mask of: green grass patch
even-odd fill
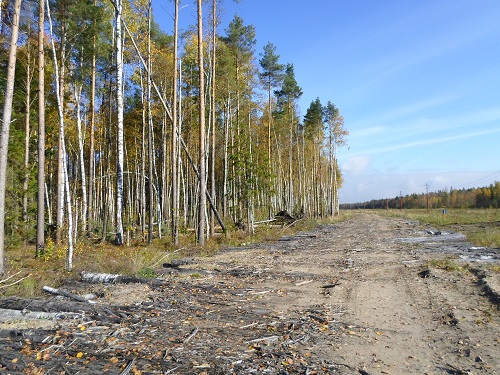
[[[447,257],[443,259],[433,259],[428,261],[428,266],[437,269],[441,269],[450,272],[462,273],[469,272],[469,265],[465,263],[460,263],[452,258]]]
[[[426,209],[380,210],[376,210],[377,213],[388,216],[395,217],[400,217],[425,223],[435,226],[439,229],[463,233],[467,238],[467,240],[477,246],[500,248],[500,209],[446,209],[446,213],[443,215],[443,208],[439,209],[432,209],[428,211]]]

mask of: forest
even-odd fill
[[[342,184],[342,176],[337,163],[337,149],[345,145],[348,134],[339,109],[330,101],[313,100],[303,117],[297,103],[303,92],[295,77],[293,62],[281,62],[277,47],[270,42],[260,51],[256,51],[256,29],[237,15],[220,31],[222,0],[196,1],[198,21],[183,32],[179,31],[179,0],[166,1],[164,5],[174,16],[171,35],[163,32],[153,18],[151,0],[0,0],[0,15],[2,127],[0,142],[0,274],[4,273],[4,249],[22,244],[33,246],[34,256],[43,255],[47,239],[68,247],[67,269],[72,270],[73,248],[78,241],[101,241],[120,246],[151,242],[164,236],[176,245],[180,233],[191,233],[201,247],[207,238],[236,225],[251,232],[256,222],[272,220],[277,212],[284,211],[295,217],[324,217],[339,214],[338,190]]]
[[[496,182],[484,187],[463,189],[445,189],[434,192],[407,195],[384,199],[377,199],[366,202],[362,202],[353,204],[343,204],[339,206],[344,209],[401,209],[406,208],[410,209],[421,208],[480,208],[500,208],[500,182]]]

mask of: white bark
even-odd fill
[[[179,240],[178,226],[179,224],[179,205],[178,160],[179,155],[177,133],[178,129],[178,114],[177,97],[178,85],[177,81],[178,71],[177,63],[178,57],[178,20],[179,0],[175,0],[174,32],[174,49],[173,64],[174,68],[173,77],[173,88],[172,111],[171,160],[171,179],[172,183],[171,206],[171,230],[172,240],[174,244],[178,244]]]
[[[11,42],[10,40],[8,67],[7,74],[7,80],[5,92],[0,140],[0,275],[4,273],[4,259],[5,221],[5,194],[6,182],[8,147],[10,131],[10,126],[12,115],[12,107],[14,90],[15,70],[17,55],[17,44],[19,28],[19,20],[20,16],[21,0],[15,0],[14,7],[14,18],[12,23]]]
[[[66,197],[67,210],[68,214],[68,248],[67,261],[66,265],[68,270],[71,271],[73,267],[73,222],[69,181],[67,167],[67,157],[65,143],[65,128],[62,99],[60,95],[56,95],[57,101],[59,120],[60,142],[62,158],[62,165],[61,165],[63,176],[63,188],[61,192],[61,195]],[[61,88],[59,86],[59,68],[57,60],[54,38],[51,38],[51,44],[54,62],[54,72],[55,76],[56,92],[60,93]],[[47,13],[51,37],[53,35],[52,28],[52,23],[49,4],[49,1],[47,0]]]
[[[122,0],[115,0],[115,22],[116,40],[117,88],[117,154],[116,177],[116,242],[119,246],[123,244],[123,186],[124,152],[124,129],[123,114],[124,110],[123,87],[123,66],[122,43]]]
[[[198,232],[197,241],[202,247],[204,244],[205,238],[205,223],[206,201],[205,159],[205,98],[204,75],[203,46],[202,21],[202,0],[197,0],[198,16],[198,54],[199,76],[199,120],[200,124],[199,135],[199,199]]]
[[[82,203],[83,203],[81,216],[82,224],[82,229],[86,229],[87,211],[88,207],[87,194],[86,173],[85,169],[84,150],[84,145],[82,128],[81,111],[81,93],[83,87],[79,86],[75,88],[74,93],[76,105],[77,128],[78,134],[79,155],[80,161],[81,182],[82,198]]]
[[[39,0],[38,47],[38,77],[39,81],[38,86],[38,168],[38,175],[37,224],[37,231],[36,254],[38,257],[44,252],[45,244],[44,228],[45,214],[45,203],[44,199],[45,189],[45,113],[44,76],[45,68],[44,45],[44,15],[45,9],[44,4],[44,0]]]

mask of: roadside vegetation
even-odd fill
[[[81,271],[128,275],[134,275],[140,277],[160,277],[164,271],[162,264],[178,258],[198,256],[209,256],[225,248],[245,246],[259,242],[274,241],[284,236],[311,229],[320,224],[326,224],[344,220],[350,217],[350,213],[345,214],[341,213],[340,216],[332,217],[322,220],[308,219],[297,220],[293,225],[262,225],[256,228],[253,235],[246,231],[231,228],[225,235],[221,234],[210,238],[203,247],[198,245],[191,233],[181,234],[179,244],[174,246],[169,237],[155,240],[151,245],[141,242],[133,243],[129,246],[116,246],[108,243],[80,242],[75,245],[74,252],[74,267],[72,271],[67,271],[65,265],[67,254],[67,246],[48,241],[43,258],[35,258],[33,246],[20,245],[9,249],[8,253],[9,265],[8,263],[9,275],[16,275],[11,279],[0,284],[0,295],[7,296],[12,295],[30,297],[41,295],[43,286],[48,285],[54,287],[58,287],[72,280],[79,280]]]

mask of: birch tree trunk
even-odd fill
[[[81,109],[81,96],[82,86],[77,86],[74,91],[76,107],[77,126],[78,136],[79,153],[80,165],[81,179],[82,201],[83,206],[82,207],[81,222],[82,220],[82,229],[85,230],[86,226],[87,213],[88,207],[87,194],[86,173],[85,169],[84,148],[83,134],[82,130]]]
[[[65,143],[65,126],[64,119],[62,95],[56,95],[59,119],[59,127],[62,162],[61,168],[63,183],[63,187],[61,194],[66,197],[67,210],[68,214],[68,239],[67,268],[70,272],[72,269],[73,247],[73,235],[72,231],[73,227],[73,222],[70,191],[69,186],[69,181],[67,165],[67,157]],[[59,85],[60,82],[59,69],[56,52],[54,39],[52,36],[51,42],[54,64],[56,91],[58,93],[62,93],[62,89]],[[48,0],[47,1],[47,12],[51,37],[53,34],[52,27],[52,23],[49,4]],[[64,205],[61,210],[64,211]]]
[[[93,209],[98,206],[94,203],[95,181],[95,110],[95,103],[96,81],[96,35],[93,36],[92,55],[91,89],[90,98],[90,119],[89,152],[89,168],[88,197],[87,226],[87,230],[90,234],[92,230],[93,224]],[[94,0],[94,6],[96,3]]]
[[[210,109],[212,129],[211,138],[211,163],[210,174],[211,196],[213,205],[216,205],[215,176],[215,131],[216,129],[215,124],[216,120],[215,105],[215,93],[216,59],[216,46],[217,10],[217,0],[213,0],[212,9],[213,16],[212,23],[212,54],[211,77],[211,92]],[[211,236],[215,236],[215,214],[214,210],[210,210],[210,230]]]
[[[115,21],[116,43],[116,60],[117,70],[116,74],[117,90],[117,153],[116,176],[116,241],[117,245],[123,245],[123,183],[124,161],[124,128],[123,115],[124,110],[123,87],[123,82],[122,78],[123,74],[122,36],[122,0],[115,0]]]
[[[56,212],[56,243],[62,243],[62,235],[64,216],[64,175],[63,166],[64,162],[63,147],[63,135],[59,132],[58,145],[58,163]],[[54,63],[59,65],[56,85],[58,89],[56,92],[58,102],[58,106],[60,105],[64,114],[64,98],[65,76],[66,71],[65,67],[67,40],[65,21],[61,19],[60,52],[60,63],[57,62],[56,56],[54,56]],[[47,12],[50,14],[49,4],[47,1]],[[51,22],[50,15],[49,17],[49,22]],[[51,31],[51,39],[53,35]],[[64,119],[60,120],[64,122]]]
[[[174,47],[173,64],[174,68],[172,85],[173,85],[172,113],[171,158],[171,186],[172,191],[171,196],[171,228],[172,242],[177,245],[179,241],[178,235],[179,213],[179,194],[178,171],[178,159],[179,155],[178,150],[178,138],[177,134],[178,130],[178,105],[177,101],[178,83],[177,84],[178,68],[177,62],[178,58],[178,22],[179,0],[175,0],[174,34]]]
[[[44,223],[45,219],[45,203],[44,198],[45,194],[45,97],[44,93],[45,89],[45,68],[44,45],[44,15],[45,11],[44,0],[38,0],[39,10],[38,33],[38,123],[38,170],[37,215],[37,229],[36,252],[36,257],[40,256],[44,253],[45,245]]]
[[[149,0],[148,9],[148,22],[147,51],[147,103],[147,112],[148,134],[148,197],[149,201],[148,214],[148,243],[151,244],[153,240],[153,214],[154,210],[153,193],[153,141],[153,130],[151,106],[151,40],[151,0]]]
[[[28,38],[26,43],[27,63],[26,69],[27,73],[26,80],[26,89],[25,110],[26,114],[25,119],[25,139],[24,162],[23,192],[22,205],[22,219],[25,226],[27,227],[28,223],[28,196],[29,174],[30,126],[31,96],[31,85],[34,72],[32,71],[31,56],[31,51],[32,47],[31,42],[31,18],[28,21]]]
[[[5,230],[5,195],[7,168],[8,147],[10,131],[10,126],[12,115],[12,107],[14,90],[15,72],[15,68],[17,56],[17,46],[19,27],[20,10],[21,6],[21,0],[15,0],[14,7],[14,16],[12,26],[11,39],[9,49],[9,55],[6,86],[3,110],[0,146],[0,275],[3,275],[5,271],[4,267],[4,252]]]
[[[199,198],[198,231],[197,242],[202,246],[204,245],[206,201],[205,161],[205,98],[204,75],[203,44],[202,21],[202,0],[197,0],[198,22],[198,54],[199,76],[199,120],[200,124],[199,133]]]

